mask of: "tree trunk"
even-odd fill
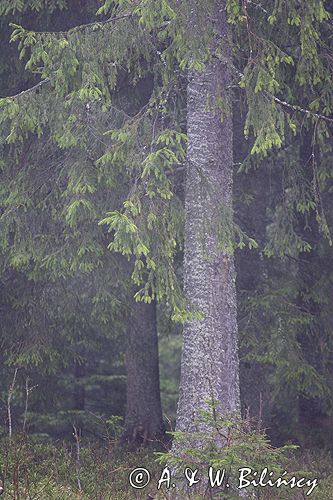
[[[156,303],[148,304],[132,300],[132,315],[130,323],[126,356],[127,374],[127,399],[125,423],[125,431],[123,437],[123,442],[127,442],[132,445],[145,445],[164,436],[164,429],[160,396],[159,369],[156,311]]]
[[[297,303],[299,310],[304,312],[305,317],[311,318],[310,323],[301,327],[296,337],[304,362],[317,371],[320,377],[324,365],[319,346],[325,344],[326,337],[321,315],[323,303],[315,298],[316,290],[321,280],[321,270],[327,266],[328,262],[323,254],[323,250],[318,250],[321,240],[316,211],[312,210],[308,213],[299,214],[298,234],[311,245],[312,250],[308,252],[300,252],[298,263],[298,277],[299,289]],[[311,396],[298,388],[294,397],[297,402],[297,417],[289,428],[301,446],[310,446],[314,439],[320,440],[320,428],[315,419],[325,418],[325,406],[321,404],[321,398],[317,396]],[[314,168],[313,161],[317,161],[319,153],[317,147],[313,147],[313,137],[314,131],[311,127],[304,135],[303,142],[300,147],[300,159],[303,166],[303,174],[306,180],[313,185]],[[309,384],[307,392],[311,391]],[[314,434],[314,422],[316,422]]]
[[[74,410],[85,411],[85,387],[83,383],[82,384],[82,380],[86,375],[86,366],[85,362],[75,360],[74,369],[75,384],[74,389]]]
[[[206,431],[207,427],[200,416],[200,410],[207,409],[205,402],[213,399],[219,403],[218,408],[225,414],[239,409],[239,390],[235,274],[233,252],[220,248],[220,236],[227,235],[227,223],[222,214],[232,213],[233,138],[232,133],[232,117],[230,112],[224,113],[222,119],[219,103],[227,104],[227,89],[231,82],[230,69],[224,60],[232,60],[228,44],[230,33],[225,14],[225,2],[221,2],[215,17],[219,40],[223,40],[223,62],[214,56],[202,72],[193,71],[189,73],[187,93],[187,131],[189,140],[188,149],[185,204],[186,214],[185,239],[184,284],[186,299],[190,305],[204,314],[204,320],[190,320],[185,324],[181,368],[181,378],[176,430],[184,432]]]
[[[238,204],[237,216],[248,235],[255,239],[258,244],[258,249],[245,248],[236,253],[237,289],[243,297],[238,303],[238,323],[240,350],[240,395],[242,414],[250,418],[252,422],[256,422],[258,429],[266,429],[271,427],[270,405],[271,401],[271,389],[268,381],[271,371],[266,364],[261,363],[254,359],[243,359],[248,354],[261,354],[252,351],[247,342],[252,333],[252,322],[249,323],[249,313],[243,315],[245,304],[245,297],[252,298],[263,284],[264,277],[267,273],[267,262],[263,254],[266,241],[266,231],[268,223],[267,210],[272,190],[269,165],[266,158],[260,162],[259,168],[254,169],[250,172],[235,176],[234,183],[234,192],[237,198],[247,193],[255,197],[251,204],[243,203]],[[234,163],[238,164],[243,162],[250,153],[251,146],[249,141],[244,141],[244,130],[246,115],[242,110],[239,101],[234,103],[233,124],[233,141]],[[265,332],[259,329],[256,333],[255,339],[260,343]]]

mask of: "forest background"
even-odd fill
[[[181,359],[182,323],[187,319],[182,287],[184,247],[184,211],[188,104],[186,100],[187,71],[202,72],[209,59],[206,46],[211,35],[210,16],[213,2],[196,2],[197,23],[189,38],[187,21],[193,14],[193,3],[161,0],[149,1],[1,1],[0,6],[1,37],[0,72],[1,171],[0,184],[0,254],[1,430],[4,452],[0,460],[2,481],[7,484],[9,498],[25,498],[30,487],[39,497],[60,498],[53,490],[63,484],[69,498],[86,494],[88,498],[109,498],[94,492],[120,466],[122,481],[132,466],[153,460],[145,449],[152,443],[167,447],[163,432],[175,427]],[[221,232],[227,252],[235,256],[242,415],[265,431],[276,447],[291,442],[303,447],[302,465],[329,469],[332,431],[332,165],[332,7],[329,2],[272,1],[260,2],[228,0],[225,5],[232,36],[232,75],[226,100],[212,103],[224,117],[233,115],[233,214],[221,212]],[[33,480],[27,466],[33,455],[40,466]],[[117,439],[132,450],[124,457],[112,440]],[[67,485],[66,468],[73,470]]]

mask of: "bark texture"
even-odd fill
[[[215,2],[219,4],[215,18],[217,34],[216,43],[223,39],[223,63],[213,55],[211,61],[202,72],[189,72],[187,99],[187,131],[189,139],[188,150],[185,206],[186,210],[184,278],[184,287],[187,300],[194,308],[203,312],[205,318],[201,321],[191,320],[185,324],[181,368],[181,378],[176,430],[184,432],[202,431],[206,429],[198,410],[206,408],[205,401],[213,399],[219,402],[219,408],[224,413],[239,410],[239,388],[237,342],[236,300],[234,258],[232,252],[220,251],[218,233],[221,222],[221,213],[232,210],[233,141],[231,112],[224,113],[222,121],[218,103],[227,104],[227,89],[230,84],[230,67],[224,62],[232,59],[227,41],[230,37],[229,29],[225,14],[225,2]]]
[[[147,444],[151,441],[163,437],[164,431],[160,394],[159,371],[158,344],[156,316],[156,303],[147,304],[133,300],[131,322],[128,334],[128,340],[126,356],[127,376],[127,401],[125,423],[125,430],[123,441],[134,445]]]

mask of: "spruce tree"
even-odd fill
[[[214,33],[210,47],[210,62],[200,71],[190,71],[188,75],[187,102],[187,126],[188,144],[185,199],[185,240],[184,289],[187,301],[203,314],[203,318],[187,321],[184,327],[184,342],[181,367],[181,381],[176,430],[184,432],[200,431],[205,427],[200,413],[212,400],[225,415],[239,410],[239,395],[235,275],[233,252],[229,241],[223,242],[225,230],[222,224],[232,223],[233,132],[229,88],[231,84],[231,32],[226,17],[225,5],[216,3],[215,9],[211,12],[213,20],[211,28]],[[199,20],[194,10],[192,14],[189,36]],[[217,48],[223,53],[223,62],[214,55]]]
[[[153,85],[146,104],[134,115],[120,113],[123,119],[109,127],[109,142],[96,164],[99,174],[111,174],[115,193],[121,187],[124,175],[128,188],[122,207],[116,206],[102,221],[111,231],[111,250],[134,258],[132,279],[139,290],[135,296],[147,303],[165,300],[173,311],[173,317],[187,322],[185,332],[208,331],[207,323],[210,318],[216,332],[221,328],[229,339],[228,344],[217,350],[217,357],[230,348],[227,388],[221,379],[211,381],[215,368],[203,377],[205,387],[200,396],[197,389],[188,397],[223,399],[218,403],[227,410],[237,408],[238,390],[235,340],[236,332],[234,289],[233,252],[236,247],[256,246],[233,221],[231,193],[231,126],[229,92],[245,90],[246,107],[245,135],[249,138],[251,155],[241,166],[249,171],[260,157],[279,152],[284,159],[296,136],[302,133],[304,120],[313,127],[315,141],[324,156],[329,149],[332,106],[330,55],[331,13],[326,2],[269,2],[265,5],[229,0],[221,5],[214,1],[193,3],[162,0],[135,3],[123,0],[106,2],[99,10],[100,22],[75,27],[67,32],[39,33],[15,25],[12,39],[19,42],[20,56],[28,58],[27,68],[40,73],[42,80],[32,91],[2,102],[3,142],[12,145],[30,133],[41,133],[47,126],[56,145],[65,148],[77,142],[75,105],[83,105],[87,111],[96,104],[109,113],[115,92],[125,81],[134,88],[138,82],[153,76]],[[303,189],[288,190],[289,202],[274,217],[265,253],[272,256],[306,251],[311,247],[295,230],[296,213],[315,211],[321,232],[328,239],[329,231],[317,192],[310,194],[301,174],[298,179]],[[181,292],[173,260],[182,246],[183,210],[177,170],[183,171],[187,138],[189,145],[188,151],[185,226],[185,299]],[[196,418],[197,404],[187,423],[184,419],[186,374],[192,370],[191,362],[200,363],[197,358],[188,356],[189,344],[185,338],[182,392],[179,410],[179,427],[190,428]],[[220,176],[208,166],[208,161],[221,163],[222,152],[217,148],[224,133],[225,155]],[[45,99],[57,100],[61,113],[45,115]],[[211,315],[216,300],[225,312],[223,319],[227,324],[225,331],[218,325],[220,310]],[[229,30],[223,16],[224,9],[233,28],[233,46],[229,46]],[[191,220],[191,212],[200,229],[206,221],[204,236],[200,238]],[[194,195],[202,204],[203,214],[194,211]],[[210,146],[204,158],[197,149]],[[195,278],[200,284],[201,296],[198,300]],[[216,284],[210,296],[209,287],[219,274]],[[200,131],[198,109],[205,124]],[[185,92],[188,77],[186,128]],[[220,71],[223,77],[219,89],[216,81]],[[89,204],[80,202],[83,208],[89,212]],[[197,93],[197,87],[204,88],[202,95]],[[215,363],[220,367],[222,358],[218,358]],[[219,114],[224,120],[218,125]],[[314,168],[314,180],[319,175]],[[279,327],[274,333],[279,339]],[[200,254],[200,263],[194,261]]]

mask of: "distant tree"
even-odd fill
[[[283,162],[306,126],[313,130],[313,140],[323,158],[330,149],[330,129],[332,125],[331,58],[330,37],[332,28],[330,6],[321,0],[314,2],[268,2],[264,5],[236,0],[202,2],[161,0],[137,2],[123,0],[104,3],[98,11],[99,22],[75,27],[66,32],[35,32],[15,25],[11,40],[19,42],[20,56],[28,59],[27,68],[41,74],[42,81],[30,92],[2,101],[3,143],[15,145],[28,134],[40,134],[46,127],[59,148],[73,147],[79,140],[77,117],[85,108],[87,121],[91,109],[100,107],[103,113],[117,111],[119,120],[105,128],[108,142],[93,166],[98,179],[104,179],[111,192],[123,192],[122,205],[117,203],[100,223],[109,227],[111,235],[110,250],[133,258],[132,279],[139,290],[135,297],[147,303],[165,300],[174,318],[186,322],[178,425],[180,429],[191,429],[206,398],[218,399],[223,410],[238,409],[237,335],[233,255],[236,248],[257,245],[235,222],[232,206],[232,130],[231,109],[235,93],[243,92],[246,114],[244,130],[250,144],[249,155],[242,163],[241,169],[250,171],[262,157],[278,157]],[[295,225],[299,215],[314,211],[322,235],[329,241],[329,229],[318,193],[318,162],[313,162],[313,190],[309,189],[302,167],[296,180],[289,175],[290,184],[282,184],[283,198],[267,227],[268,241],[264,250],[266,256],[285,256],[309,250],[311,245],[298,234]],[[124,106],[125,95],[117,99],[117,90],[126,85],[134,91],[147,78],[151,83],[147,97],[133,113]],[[185,297],[182,293],[173,261],[183,246],[183,230],[185,234]],[[282,315],[280,311],[269,324],[280,348],[278,357],[283,359],[288,348],[280,329]],[[91,211],[86,195],[69,205],[69,218]],[[187,140],[185,226],[182,186]],[[46,102],[51,102],[56,113],[45,114]]]

